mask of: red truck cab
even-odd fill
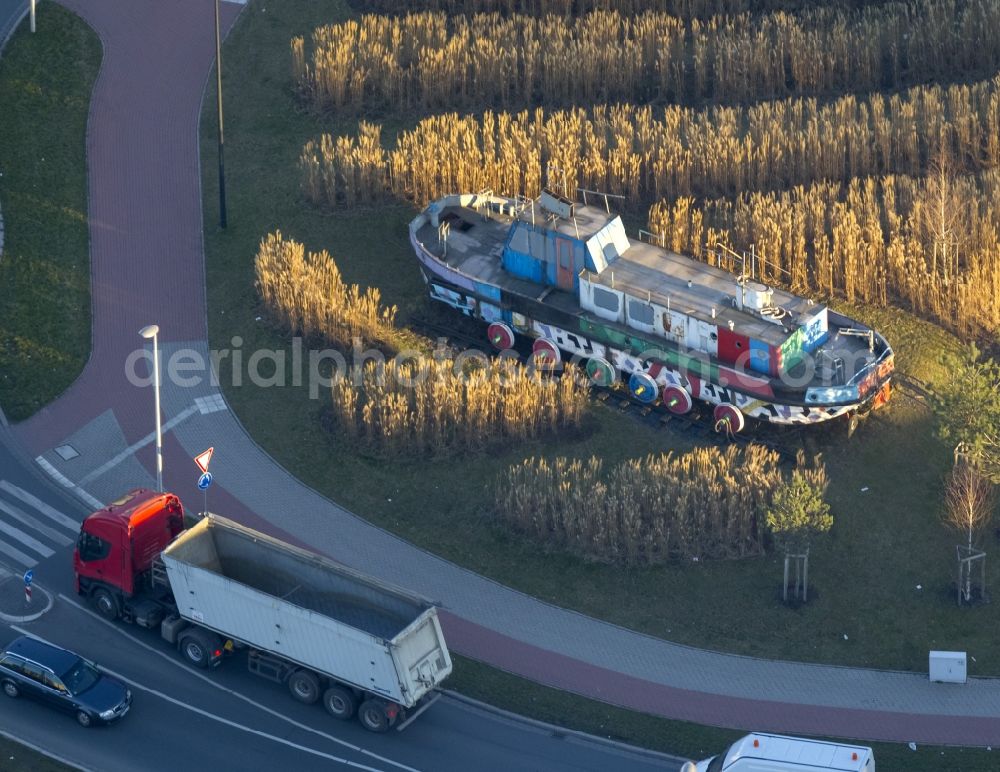
[[[139,488],[131,491],[106,507],[91,514],[83,521],[73,558],[77,594],[89,596],[102,614],[113,619],[121,615],[131,605],[130,601],[150,586],[149,575],[159,554],[184,528],[184,512],[179,500],[174,494],[157,492]]]

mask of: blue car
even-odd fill
[[[105,674],[91,662],[74,653],[27,636],[23,636],[14,640],[0,656],[0,684],[7,697],[29,696],[59,709],[74,714],[79,724],[87,728],[95,724],[110,724],[122,718],[131,708],[132,692],[120,681]]]

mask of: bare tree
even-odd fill
[[[979,537],[993,519],[996,502],[995,490],[992,484],[975,466],[965,459],[958,458],[947,480],[945,492],[945,509],[943,517],[945,524],[962,534],[967,544],[958,546],[959,571],[959,600],[970,601],[972,593],[972,563],[981,560],[982,572],[985,577],[985,552],[975,548]],[[984,592],[985,587],[979,589]]]

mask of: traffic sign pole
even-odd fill
[[[27,606],[31,603],[32,593],[31,585],[33,580],[33,570],[27,570],[23,577],[25,588],[25,602]]]
[[[205,471],[200,477],[198,481],[198,486],[204,493],[204,504],[203,513],[208,513],[207,502],[207,491],[213,480],[213,475],[209,472]]]

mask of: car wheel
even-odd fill
[[[112,621],[117,620],[120,614],[120,606],[117,598],[110,592],[103,588],[98,588],[93,593],[91,597],[92,603],[99,614],[106,619]]]
[[[3,681],[3,690],[6,695],[11,698],[16,698],[20,696],[20,692],[16,684],[10,681]]]
[[[344,687],[334,686],[326,690],[323,697],[324,706],[329,714],[338,719],[345,720],[349,719],[353,716],[356,709],[356,699],[353,693]]]
[[[320,687],[319,680],[316,675],[307,670],[298,670],[291,675],[288,680],[288,687],[292,695],[296,700],[305,704],[313,704],[319,699],[320,693]]]
[[[386,732],[390,725],[388,717],[386,714],[384,704],[379,700],[375,700],[369,699],[362,703],[359,710],[359,719],[361,723],[367,730],[378,733]]]
[[[76,717],[79,724],[83,727],[90,727],[92,724],[92,717],[86,712],[81,710],[77,712]]]

